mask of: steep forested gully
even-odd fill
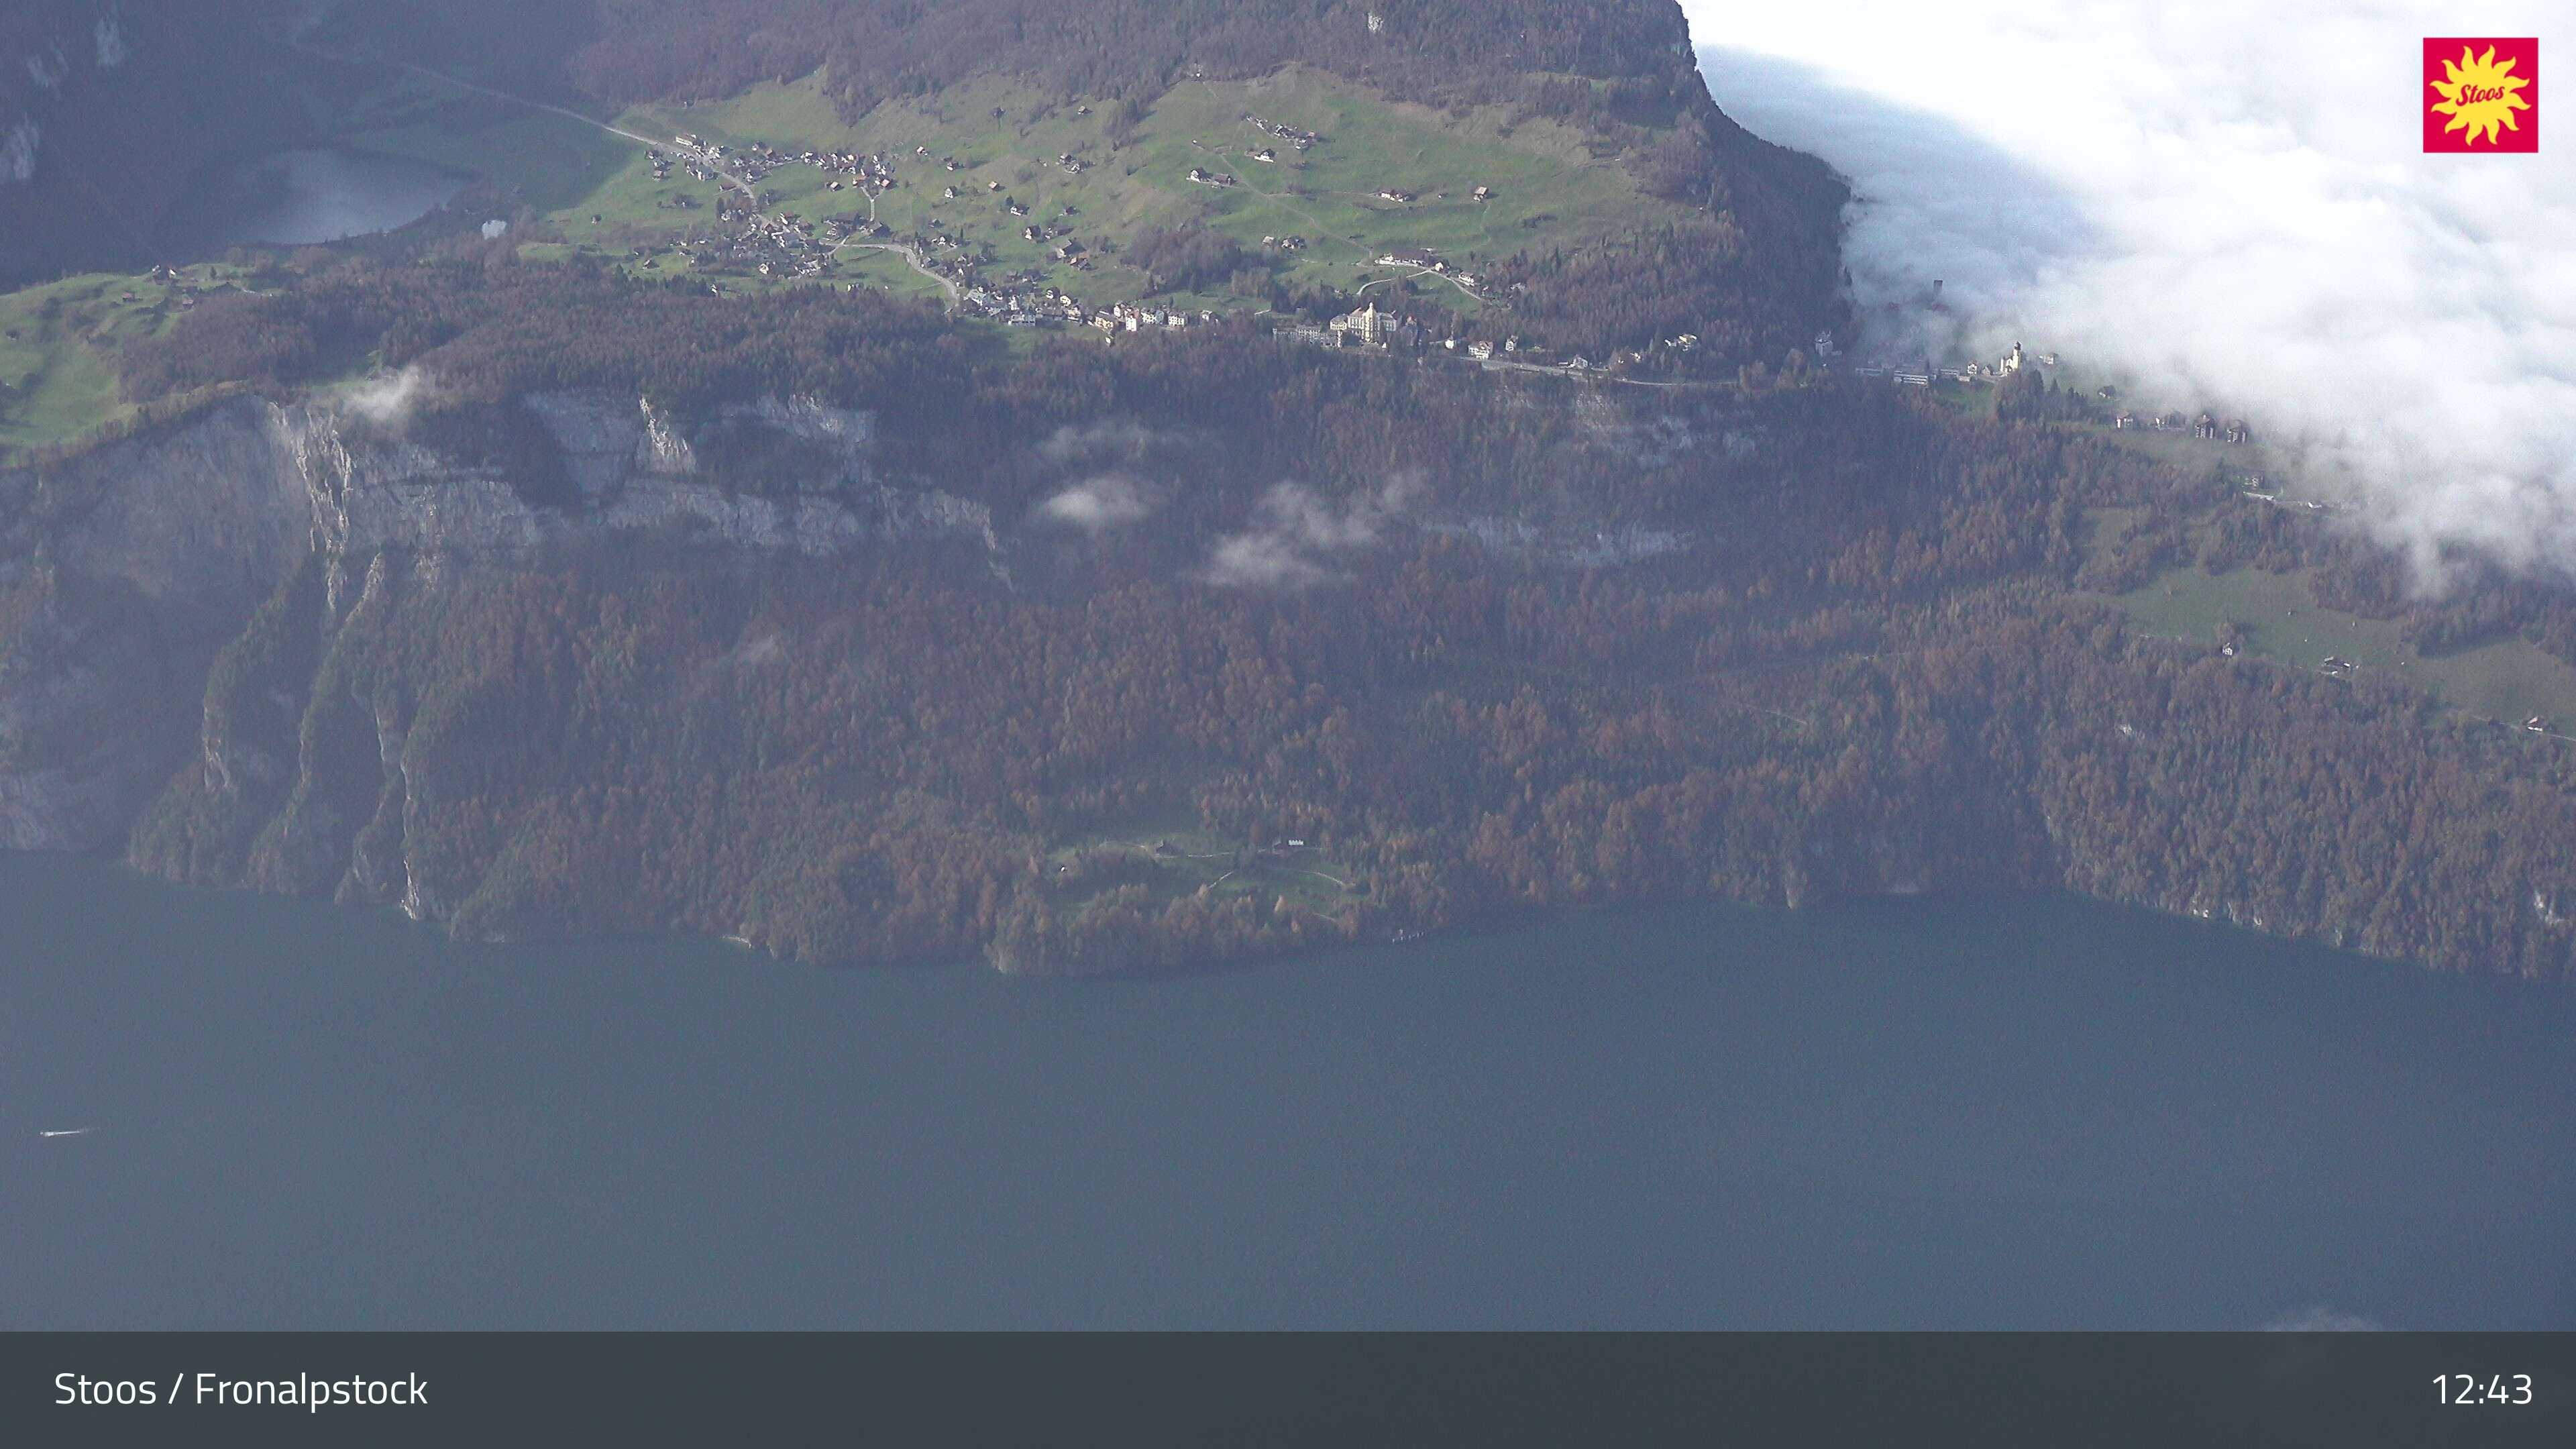
[[[78,456],[0,474],[0,810],[10,845],[110,850],[172,878],[395,904],[475,938],[678,928],[824,962],[983,954],[1008,969],[1127,970],[1420,930],[1511,907],[1715,896],[1799,905],[1840,895],[1979,887],[2067,889],[2473,971],[2564,976],[2576,930],[2569,759],[2544,740],[2446,718],[2425,696],[2141,636],[2096,597],[2188,545],[2088,549],[2088,508],[2205,520],[2203,555],[2306,567],[2436,635],[2456,604],[2411,605],[2363,546],[2046,422],[1963,421],[1879,386],[1796,378],[1764,391],[1653,392],[1321,354],[1236,328],[976,364],[931,314],[824,299],[725,304],[641,293],[593,310],[580,279],[458,266],[453,288],[512,306],[389,312],[386,337],[437,393],[407,413],[246,392]],[[2499,585],[2489,599],[2564,654],[2565,600]]]
[[[2470,971],[2564,978],[2576,952],[2576,756],[2554,741],[2450,715],[2424,694],[2144,636],[2103,600],[2181,562],[2307,570],[2335,606],[2395,619],[2428,647],[2511,630],[2576,661],[2576,601],[2533,582],[2479,578],[2428,601],[2365,542],[2062,424],[2026,378],[1989,419],[1811,369],[1793,345],[1849,323],[1832,296],[1832,178],[1733,129],[1673,68],[1577,50],[1513,58],[1511,69],[1604,77],[1550,103],[1604,130],[1606,156],[1703,203],[1714,248],[1681,234],[1520,263],[1527,330],[1577,347],[1697,322],[1702,386],[1665,391],[1285,346],[1253,318],[1105,347],[1072,338],[1009,354],[922,304],[821,290],[722,299],[477,242],[251,259],[260,292],[217,297],[122,362],[137,425],[0,470],[0,847],[105,850],[169,878],[394,905],[476,939],[678,929],[832,963],[980,954],[1011,970],[1144,969],[1430,929],[1517,907],[1716,897],[1800,905],[1841,896],[1971,888],[2064,889]],[[688,94],[742,78],[659,75],[632,49],[570,28],[559,78],[614,96]],[[832,73],[848,106],[969,64],[905,31]],[[1429,43],[1366,62],[1390,91],[1492,81]],[[773,35],[822,37],[766,72],[802,74],[842,40],[790,4]],[[1213,62],[1257,72],[1275,39],[1224,31]],[[999,4],[969,9],[1020,44],[1074,56]],[[1407,34],[1440,35],[1441,7],[1390,4]],[[1106,92],[1162,79],[1081,72],[1056,81]],[[1628,50],[1671,57],[1678,34],[1643,25]],[[2129,519],[2118,548],[2094,548],[2098,509]]]

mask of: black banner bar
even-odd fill
[[[1214,1334],[21,1334],[0,1335],[0,1445],[719,1445],[784,1443],[1221,1445],[1245,1442],[1460,1444],[1475,1443],[2084,1446],[2576,1445],[2576,1334]]]

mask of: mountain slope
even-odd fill
[[[1443,925],[1509,908],[1718,896],[1797,905],[1895,890],[2066,888],[2472,970],[2558,978],[2576,961],[2576,767],[2550,741],[2438,723],[2419,694],[2135,636],[2111,607],[2075,593],[2088,507],[2235,518],[2260,505],[2045,426],[1963,422],[1884,385],[1671,391],[1338,358],[1229,328],[968,367],[930,313],[819,296],[725,303],[598,280],[582,327],[522,327],[548,282],[520,274],[482,322],[418,358],[469,394],[423,412],[240,399],[59,465],[0,474],[0,823],[12,845],[103,848],[180,880],[396,905],[474,938],[681,928],[820,962],[984,955],[1008,969],[1103,970],[1204,961]],[[626,314],[704,349],[639,350]]]
[[[1702,362],[1723,373],[1746,361],[1775,366],[1842,320],[1836,291],[1843,185],[1818,161],[1753,138],[1718,109],[1694,67],[1685,20],[1672,0],[1606,0],[1591,5],[1067,2],[684,4],[634,2],[425,11],[342,8],[315,35],[336,53],[426,58],[461,75],[606,109],[633,136],[694,136],[735,159],[589,155],[597,134],[410,73],[334,101],[344,141],[486,174],[490,214],[514,215],[543,255],[590,254],[640,275],[754,290],[807,280],[855,280],[912,291],[933,265],[947,290],[1033,282],[1094,306],[1176,291],[1192,309],[1235,299],[1317,323],[1368,295],[1446,335],[1463,315],[1497,343],[1513,332],[1593,359],[1689,336],[1708,343]],[[783,242],[738,236],[747,193],[716,175],[756,178],[763,217],[801,215],[804,231]],[[1464,281],[1378,266],[1378,258],[1427,248]],[[497,68],[478,37],[525,32]],[[1146,264],[1179,252],[1215,260],[1178,269]],[[825,218],[828,258],[806,247]]]
[[[161,258],[157,239],[164,213],[234,157],[299,134],[304,124],[289,74],[279,68],[284,6],[267,0],[28,0],[0,15],[0,288],[74,271],[138,270]]]

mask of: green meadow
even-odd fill
[[[2468,648],[2427,654],[2402,638],[2398,624],[2324,608],[2315,602],[2308,575],[2241,568],[2217,575],[2191,566],[2171,571],[2140,589],[2110,599],[2146,631],[2163,636],[2216,645],[2221,625],[2236,626],[2245,655],[2312,670],[2333,656],[2422,689],[2467,715],[2516,723],[2536,714],[2561,722],[2576,720],[2576,669],[2519,636],[2490,640]]]
[[[118,384],[118,355],[128,343],[160,335],[178,314],[168,288],[139,275],[85,274],[0,296],[0,450],[71,441],[135,411],[121,399]],[[218,268],[195,268],[188,274],[202,283]]]
[[[761,86],[721,104],[633,108],[609,123],[657,139],[688,133],[722,144],[896,153],[898,186],[874,198],[839,176],[790,162],[760,182],[778,209],[813,218],[858,214],[906,235],[939,232],[995,257],[998,272],[1033,270],[1091,302],[1134,299],[1145,291],[1145,276],[1118,261],[1121,246],[1145,226],[1205,221],[1257,251],[1264,237],[1303,236],[1304,251],[1269,250],[1266,260],[1289,282],[1346,289],[1408,281],[1422,300],[1468,312],[1479,306],[1471,294],[1437,277],[1394,277],[1377,259],[1396,246],[1430,247],[1462,268],[1682,217],[1682,211],[1643,195],[1621,167],[1594,159],[1580,133],[1548,121],[1514,121],[1503,108],[1436,110],[1397,103],[1323,73],[1294,66],[1255,81],[1183,83],[1118,130],[1111,104],[1056,100],[1014,80],[987,77],[924,98],[888,101],[854,122],[843,121],[815,79]],[[649,254],[712,224],[720,188],[679,173],[656,182],[641,145],[574,119],[416,75],[389,81],[325,80],[309,100],[317,129],[338,143],[458,168],[479,178],[448,223],[459,227],[491,215],[532,217],[523,239],[537,257],[589,250],[644,274],[685,275],[686,258]],[[929,294],[937,289],[892,257],[852,249],[837,256],[831,276]],[[1061,265],[1021,234],[1031,224],[1056,226],[1094,252],[1090,270]],[[1305,154],[1247,124],[1247,113],[1326,137]],[[1190,181],[1193,169],[1236,179],[1224,188]],[[1245,305],[1239,298],[1186,298],[1195,305]],[[1386,190],[1412,193],[1407,204],[1383,199]]]
[[[1235,849],[1241,843],[1204,831],[1194,820],[1177,817],[1167,820],[1128,823],[1070,840],[1047,853],[1051,873],[1082,870],[1084,861],[1116,868],[1120,877],[1146,885],[1152,900],[1165,901],[1202,891],[1215,896],[1247,895],[1262,899],[1284,899],[1293,905],[1329,916],[1361,899],[1352,888],[1353,871],[1316,848],[1302,847],[1261,854]]]

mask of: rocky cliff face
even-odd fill
[[[394,905],[472,938],[678,927],[816,960],[877,960],[988,949],[1007,920],[1049,949],[1009,957],[1058,964],[1042,862],[1063,817],[1188,802],[1241,770],[1331,702],[1272,654],[1317,641],[1251,626],[1277,603],[1339,597],[1362,558],[1445,537],[1487,540],[1498,566],[1535,577],[1629,565],[1698,546],[1689,533],[1612,524],[1544,469],[1547,526],[1508,523],[1509,496],[1456,496],[1415,472],[1338,494],[1280,479],[1280,460],[1245,458],[1222,437],[1118,422],[965,440],[792,396],[680,410],[639,397],[555,393],[392,419],[398,385],[326,402],[237,400],[60,465],[0,473],[0,847],[119,850],[139,869],[195,883]],[[1135,958],[1277,949],[1358,929],[1348,888],[1331,905],[1186,897],[1150,925],[1122,895],[1097,931]],[[1616,472],[1645,444],[1608,418],[1573,438]],[[1012,511],[934,484],[959,478]]]
[[[1796,904],[1883,891],[2057,887],[2465,968],[2564,977],[2576,935],[2568,795],[2503,741],[2426,729],[2415,698],[2126,638],[2112,617],[2029,576],[1961,586],[1934,605],[1756,618],[1759,554],[1807,494],[1765,480],[1787,450],[1720,408],[1643,428],[1610,413],[1514,438],[1517,475],[1452,461],[1330,483],[1221,432],[1108,420],[992,436],[777,397],[682,413],[634,396],[558,395],[386,424],[357,405],[236,401],[57,466],[0,473],[0,848],[119,849],[138,868],[185,881],[396,906],[471,939],[680,929],[831,963],[987,954],[1006,968],[1088,970],[1217,959],[1444,923],[1490,907],[1721,895]],[[1691,485],[1667,513],[1612,510],[1688,453]]]
[[[292,86],[278,82],[279,40],[295,8],[267,0],[11,0],[0,6],[0,286],[13,286],[76,271],[132,268],[166,259],[152,240],[167,209],[203,189],[208,174],[258,148],[288,144],[310,131]]]
[[[694,439],[650,399],[626,401],[596,396],[540,395],[524,401],[548,434],[579,501],[563,508],[530,501],[527,478],[502,465],[462,461],[433,447],[352,427],[345,415],[311,405],[272,410],[266,425],[310,504],[314,549],[342,559],[388,550],[475,555],[505,553],[616,534],[663,534],[721,546],[790,550],[817,557],[935,534],[964,534],[995,547],[992,519],[980,505],[931,489],[881,486],[872,470],[873,418],[803,399],[728,406]]]
[[[608,547],[680,544],[707,558],[782,553],[811,558],[945,539],[985,552],[998,546],[990,511],[968,499],[877,479],[872,417],[787,398],[730,407],[692,428],[649,400],[557,395],[528,400],[577,492],[563,503],[536,503],[509,465],[464,458],[328,405],[228,403],[161,434],[124,441],[58,467],[0,472],[0,848],[102,849],[134,836],[138,863],[184,878],[329,893],[345,873],[350,891],[442,916],[453,903],[409,865],[403,828],[409,715],[396,690],[349,700],[327,696],[351,638],[380,639],[394,609],[428,621],[463,591],[501,587],[532,557]]]
[[[87,849],[113,844],[169,775],[209,661],[307,551],[311,525],[306,489],[271,411],[242,404],[219,411],[163,439],[122,443],[56,469],[0,472],[0,666],[0,847]]]

